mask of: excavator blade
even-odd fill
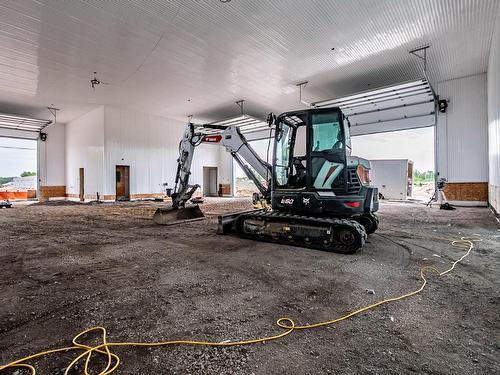
[[[157,224],[162,225],[174,225],[187,222],[204,219],[206,217],[201,210],[198,205],[190,205],[180,208],[168,207],[162,208],[158,208],[155,213],[153,217],[153,221]]]

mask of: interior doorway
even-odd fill
[[[217,167],[203,167],[203,195],[205,196],[209,196],[213,197],[218,196],[217,182]]]
[[[116,201],[126,201],[130,200],[130,195],[129,166],[117,165],[116,168]]]
[[[84,201],[85,197],[84,186],[84,168],[79,168],[79,197],[80,201]]]

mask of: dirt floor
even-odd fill
[[[251,197],[253,193],[258,192],[258,190],[253,182],[248,179],[239,178],[236,182],[236,196],[239,197]]]
[[[394,374],[417,373],[448,374],[500,374],[499,296],[500,226],[487,208],[460,208],[456,211],[442,211],[414,203],[382,203],[380,211],[380,229],[356,255],[344,255],[216,235],[216,213],[249,207],[248,200],[226,200],[221,206],[212,201],[205,203],[204,210],[211,215],[210,219],[174,227],[154,226],[151,216],[160,203],[146,202],[107,204],[47,204],[16,207],[0,211],[0,363],[53,347],[67,346],[76,333],[95,324],[107,327],[110,341],[155,341],[171,339],[224,340],[248,339],[282,332],[274,325],[277,318],[288,315],[299,323],[311,323],[331,319],[359,307],[413,290],[419,286],[418,271],[423,264],[443,268],[462,255],[461,250],[450,247],[450,241],[465,235],[480,234],[483,240],[454,272],[441,278],[431,277],[428,288],[417,296],[385,306],[326,328],[297,332],[281,340],[251,346],[227,348],[183,347],[115,349],[122,359],[118,374]],[[67,352],[35,361],[40,374],[60,374],[76,353]]]

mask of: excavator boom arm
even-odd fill
[[[233,157],[240,166],[248,178],[252,180],[262,195],[267,198],[269,197],[272,177],[272,166],[268,163],[260,158],[256,152],[249,144],[244,136],[236,126],[216,127],[209,125],[195,125],[191,123],[187,125],[179,146],[179,155],[174,190],[172,196],[172,206],[175,208],[184,207],[185,203],[190,199],[199,186],[198,184],[190,185],[189,180],[191,173],[191,167],[195,149],[203,140],[207,136],[220,135],[221,139],[220,143]],[[210,129],[210,133],[206,132]]]

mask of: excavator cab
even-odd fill
[[[378,209],[376,188],[369,186],[369,174],[370,164],[368,160],[351,156],[351,148],[349,123],[339,108],[329,108],[298,111],[284,113],[277,117],[275,122],[276,128],[273,167],[272,207],[276,210],[319,216],[350,217],[354,215],[369,215]],[[371,232],[370,224],[366,229]]]
[[[338,110],[317,110],[313,112],[309,111],[290,112],[280,115],[277,120],[275,141],[274,182],[275,190],[297,190],[308,191],[314,189],[329,190],[333,189],[344,190],[346,181],[345,176],[346,155],[350,153],[350,143],[347,147],[346,137],[342,123],[342,113]]]

